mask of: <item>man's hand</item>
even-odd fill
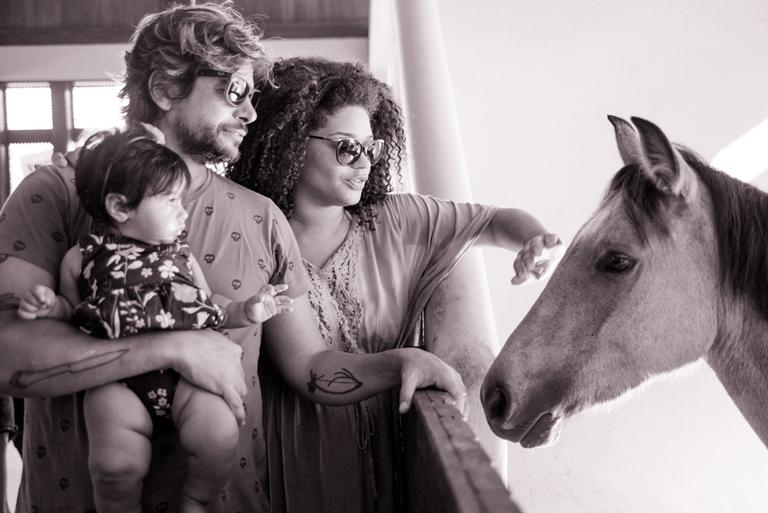
[[[453,397],[457,409],[466,417],[467,413],[466,389],[459,374],[454,369],[432,354],[421,349],[413,348],[403,348],[396,350],[402,358],[400,395],[399,402],[399,411],[402,415],[410,408],[414,392],[419,388],[434,387],[446,391]]]
[[[222,396],[240,424],[245,420],[245,411],[243,403],[247,390],[242,363],[242,348],[222,334],[211,330],[188,330],[168,333],[176,341],[171,350],[174,351],[173,366],[187,381],[201,388]]]

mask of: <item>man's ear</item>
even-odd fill
[[[169,111],[173,104],[173,100],[169,95],[166,86],[159,75],[160,71],[155,70],[151,73],[147,85],[150,96],[159,109],[165,112]]]
[[[127,199],[124,195],[116,193],[108,193],[104,200],[105,209],[111,218],[117,223],[121,224],[129,220],[134,209],[127,207]]]

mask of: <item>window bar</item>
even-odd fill
[[[66,152],[69,144],[72,141],[71,136],[73,129],[73,118],[72,95],[73,82],[65,81],[50,82],[52,98],[53,135],[52,140],[55,152]]]
[[[0,206],[2,206],[10,194],[10,168],[8,146],[9,142],[8,138],[5,101],[6,103],[6,83],[0,83]]]

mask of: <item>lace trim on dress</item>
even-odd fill
[[[362,233],[359,225],[354,218],[345,239],[321,269],[306,260],[302,259],[312,285],[308,292],[308,297],[313,309],[322,337],[329,347],[352,353],[359,353],[358,336],[362,318],[362,311],[357,284],[357,269]]]

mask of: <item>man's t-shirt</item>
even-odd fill
[[[187,240],[213,292],[237,301],[247,299],[267,283],[287,283],[289,296],[296,297],[308,291],[308,281],[293,234],[282,212],[268,199],[209,171],[204,186],[189,192],[184,203],[187,213]],[[87,463],[87,437],[82,410],[83,392],[54,398],[28,399],[24,425],[24,464],[17,511],[25,513],[78,513],[95,512]],[[74,184],[74,170],[70,167],[45,166],[32,173],[19,186],[0,213],[0,266],[11,256],[22,259],[58,276],[60,262],[67,250],[91,229],[91,220],[80,207]],[[235,470],[227,486],[212,504],[212,510],[219,512],[255,512],[268,511],[265,483],[265,456],[262,422],[261,394],[257,372],[262,326],[258,324],[244,328],[226,330],[231,339],[241,344],[244,350],[243,364],[249,389],[246,398],[247,425],[242,426]],[[177,437],[173,435],[153,439],[153,466],[144,482],[143,510],[150,512],[176,512],[179,490],[185,474],[185,462]]]

